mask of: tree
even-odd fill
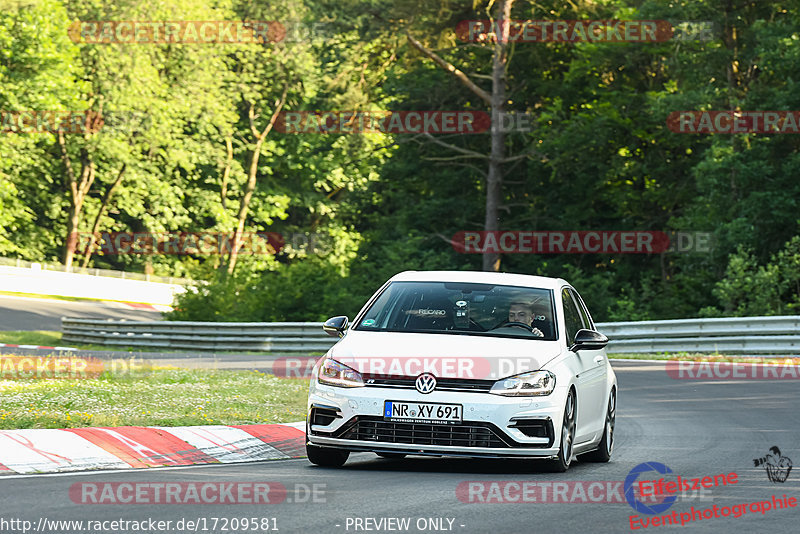
[[[463,72],[434,53],[409,34],[408,41],[411,45],[433,61],[439,66],[450,73],[489,106],[491,111],[491,137],[486,184],[484,232],[494,232],[500,229],[500,216],[499,211],[502,200],[503,180],[502,167],[505,160],[505,135],[501,125],[506,103],[506,72],[508,60],[508,36],[511,8],[515,0],[499,0],[496,4],[496,24],[503,28],[501,36],[495,35],[492,59],[492,91],[490,95],[476,84]],[[500,256],[498,252],[488,251],[483,253],[483,270],[499,271],[500,266]],[[474,157],[476,153],[467,153],[462,149],[451,147],[466,157]]]
[[[235,268],[237,256],[241,245],[250,203],[257,183],[258,165],[263,144],[266,138],[272,130],[285,104],[288,90],[288,83],[280,96],[275,102],[269,119],[263,129],[259,130],[256,125],[257,115],[255,111],[255,103],[248,102],[248,117],[251,132],[255,141],[250,159],[247,182],[244,188],[237,217],[237,223],[229,256],[227,268],[228,274],[232,274]]]
[[[11,124],[18,118],[29,112],[36,112],[40,118],[54,118],[56,112],[80,113],[86,106],[80,96],[85,86],[80,80],[81,73],[77,59],[78,49],[69,39],[65,31],[69,23],[68,15],[61,3],[55,0],[16,2],[0,11],[0,107],[5,119],[2,129],[9,128],[10,132],[0,135],[0,173],[7,184],[4,188],[6,192],[13,191],[14,196],[26,207],[22,210],[13,208],[14,201],[10,203],[6,217],[12,217],[10,241],[15,243],[14,250],[32,258],[43,259],[50,251],[55,252],[53,244],[60,241],[50,234],[49,219],[53,208],[61,205],[64,189],[58,178],[63,172],[54,162],[60,162],[60,157],[51,157],[57,138],[56,121],[45,121],[43,128],[31,123],[34,128]],[[7,205],[4,201],[3,212]]]

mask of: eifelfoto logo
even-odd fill
[[[632,508],[640,513],[654,515],[659,514],[669,509],[677,499],[677,496],[673,495],[663,498],[660,502],[653,504],[646,504],[636,493],[637,482],[640,475],[652,471],[662,475],[672,473],[672,470],[664,464],[657,462],[647,462],[638,465],[631,470],[624,481],[624,494],[627,501]]]
[[[434,376],[430,373],[423,373],[416,378],[415,384],[416,390],[423,394],[431,393],[435,389],[436,385],[436,380]]]
[[[783,483],[787,480],[792,468],[792,462],[788,457],[782,456],[780,450],[777,446],[772,446],[766,456],[759,458],[753,460],[756,467],[764,467],[767,473],[769,480],[774,483]]]

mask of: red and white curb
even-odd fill
[[[163,427],[96,427],[61,429],[0,430],[0,475],[43,473],[105,469],[119,469],[169,467],[203,464],[234,463],[305,457],[305,442],[304,421],[299,423],[215,426]]]
[[[0,343],[0,347],[5,347],[25,349],[45,349],[49,350],[72,351],[77,351],[77,348],[65,347],[42,346],[30,345],[6,344]]]

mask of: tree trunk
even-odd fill
[[[231,246],[227,270],[229,275],[234,272],[240,247],[250,203],[257,183],[257,174],[261,148],[265,139],[272,129],[285,103],[288,90],[288,84],[284,87],[281,97],[276,101],[273,113],[268,124],[263,131],[259,132],[255,126],[256,113],[252,102],[249,109],[249,118],[251,131],[255,138],[256,142],[251,158],[247,183],[241,199],[236,228]]]
[[[257,171],[260,152],[265,137],[258,137],[252,154],[248,176],[248,180],[246,184],[244,193],[240,201],[240,206],[237,218],[237,225],[234,235],[227,270],[227,274],[232,274],[234,271],[245,226],[246,218],[249,209],[249,205],[257,182]]]
[[[500,217],[499,208],[503,199],[502,174],[502,163],[505,157],[505,137],[502,121],[506,99],[506,86],[507,44],[509,29],[510,10],[513,0],[500,0],[497,9],[497,22],[498,28],[502,28],[501,35],[497,35],[494,46],[492,74],[491,117],[491,148],[489,160],[486,191],[485,216],[484,231],[493,232],[500,230]],[[500,253],[492,251],[484,251],[482,261],[482,270],[487,271],[500,271]]]
[[[107,190],[102,200],[101,205],[93,223],[89,242],[84,253],[81,267],[85,269],[90,261],[95,243],[95,236],[99,231],[101,220],[107,209],[114,192],[121,182],[126,170],[126,164],[123,165],[114,183]]]
[[[227,191],[233,156],[232,137],[232,133],[226,137],[227,157],[225,167],[224,167],[220,193],[221,195],[221,204],[223,209],[226,209]]]
[[[85,197],[91,187],[95,177],[94,163],[90,160],[86,151],[82,150],[82,169],[80,181],[75,176],[67,150],[63,131],[59,130],[58,135],[58,142],[62,155],[62,159],[65,165],[71,202],[69,216],[67,222],[67,229],[64,253],[64,261],[65,269],[69,270],[72,264],[78,239],[77,233],[80,221],[82,208]]]
[[[466,74],[428,49],[420,42],[407,33],[408,41],[411,45],[452,75],[487,104],[491,110],[490,154],[488,160],[488,168],[486,188],[484,232],[496,231],[500,229],[500,216],[499,211],[503,198],[503,182],[502,169],[505,159],[505,135],[502,129],[502,121],[506,100],[506,78],[505,73],[508,61],[508,40],[510,12],[514,0],[498,0],[496,14],[496,28],[501,28],[495,38],[492,69],[492,92],[489,94],[472,82]],[[488,251],[482,255],[482,269],[486,271],[500,271],[500,253]],[[468,157],[475,157],[475,153],[434,139],[436,144],[448,147]]]
[[[73,198],[70,208],[69,216],[67,222],[67,235],[64,258],[65,271],[70,269],[73,261],[78,241],[78,236],[77,231],[80,220],[81,204]]]

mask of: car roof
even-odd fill
[[[485,283],[504,285],[532,287],[546,289],[559,290],[568,283],[560,278],[554,278],[512,273],[505,273],[478,271],[407,271],[396,274],[389,281],[423,281],[446,282],[462,282]]]

